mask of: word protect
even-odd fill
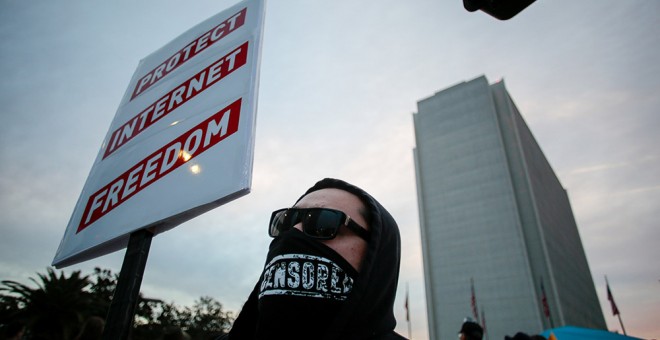
[[[131,100],[149,88],[155,83],[196,55],[238,28],[244,24],[247,9],[245,8],[240,11],[202,35],[171,56],[164,62],[148,73],[140,79],[138,81],[132,95]]]

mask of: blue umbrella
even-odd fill
[[[561,327],[547,330],[540,334],[549,339],[552,332],[557,340],[642,340],[642,339],[602,330],[583,328],[568,326]]]

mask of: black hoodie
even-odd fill
[[[368,219],[370,223],[371,236],[358,278],[355,281],[351,294],[336,319],[332,321],[331,331],[323,339],[327,340],[398,339],[404,339],[394,331],[396,323],[393,311],[399,273],[401,246],[398,226],[387,210],[370,195],[363,190],[341,180],[327,178],[318,182],[299,198],[300,199],[311,192],[328,188],[334,188],[346,191],[358,197],[363,203],[369,212]],[[252,339],[253,331],[257,313],[257,287],[255,287],[234,324],[229,336],[220,338],[233,340]],[[290,326],[295,328],[295,323]]]

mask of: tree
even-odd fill
[[[223,311],[221,303],[209,296],[204,296],[195,302],[190,312],[190,319],[187,327],[187,331],[194,339],[203,339],[218,336],[227,332],[231,326],[233,318],[231,313]]]
[[[132,334],[133,339],[154,339],[159,337],[167,326],[171,324],[172,320],[176,320],[176,318],[168,317],[169,313],[164,320],[162,316],[164,312],[172,309],[176,310],[176,306],[165,304],[162,300],[156,299],[145,298],[140,294],[134,318],[134,326]]]
[[[227,332],[231,326],[233,319],[232,313],[223,311],[221,303],[211,297],[205,296],[194,302],[193,307],[184,307],[180,308],[172,303],[166,303],[161,300],[141,298],[138,304],[135,326],[134,330],[132,334],[134,339],[152,339],[156,338],[166,330],[179,329],[186,331],[192,339],[199,340],[213,339]]]
[[[6,330],[10,325],[15,324],[23,324],[22,320],[19,320],[18,316],[20,312],[20,308],[19,304],[17,300],[11,296],[6,295],[0,292],[0,334],[4,334]]]
[[[118,278],[118,274],[114,274],[108,269],[102,269],[98,267],[95,267],[90,279],[90,285],[88,289],[89,292],[92,296],[94,303],[91,307],[90,311],[90,316],[99,316],[105,318],[107,315],[117,283]]]
[[[92,275],[84,276],[79,271],[75,271],[68,277],[63,273],[58,274],[51,268],[47,268],[47,274],[38,274],[38,280],[29,279],[38,286],[33,288],[15,281],[3,280],[0,286],[0,330],[15,321],[24,324],[31,339],[69,340],[76,335],[84,321],[93,316],[106,317],[117,284],[118,276],[109,270],[96,267]],[[228,330],[233,322],[232,313],[223,311],[221,303],[210,297],[202,297],[191,307],[178,307],[173,303],[166,303],[159,299],[146,298],[140,293],[135,314],[132,339],[136,340],[160,338],[166,330],[178,328],[187,332],[195,339],[214,339]]]
[[[81,276],[80,271],[74,271],[68,278],[64,273],[56,274],[52,268],[47,268],[47,274],[38,274],[39,280],[29,279],[38,286],[33,288],[17,282],[8,280],[2,281],[1,291],[3,296],[3,310],[10,309],[18,306],[18,310],[13,312],[13,321],[20,321],[27,325],[34,339],[68,339],[72,337],[86,318],[89,309],[93,302],[93,296],[85,289],[91,284],[87,276]]]

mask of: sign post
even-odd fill
[[[106,325],[104,329],[103,340],[128,339],[132,328],[135,308],[138,301],[140,288],[143,275],[153,234],[147,230],[140,230],[131,234],[115,292],[110,307],[106,321]]]
[[[52,264],[59,268],[92,259],[127,247],[117,287],[106,323],[105,339],[126,339],[130,331],[149,248],[153,237],[203,213],[249,193],[252,179],[259,71],[266,0],[244,0],[197,25],[140,61],[121,102],[83,188]]]

